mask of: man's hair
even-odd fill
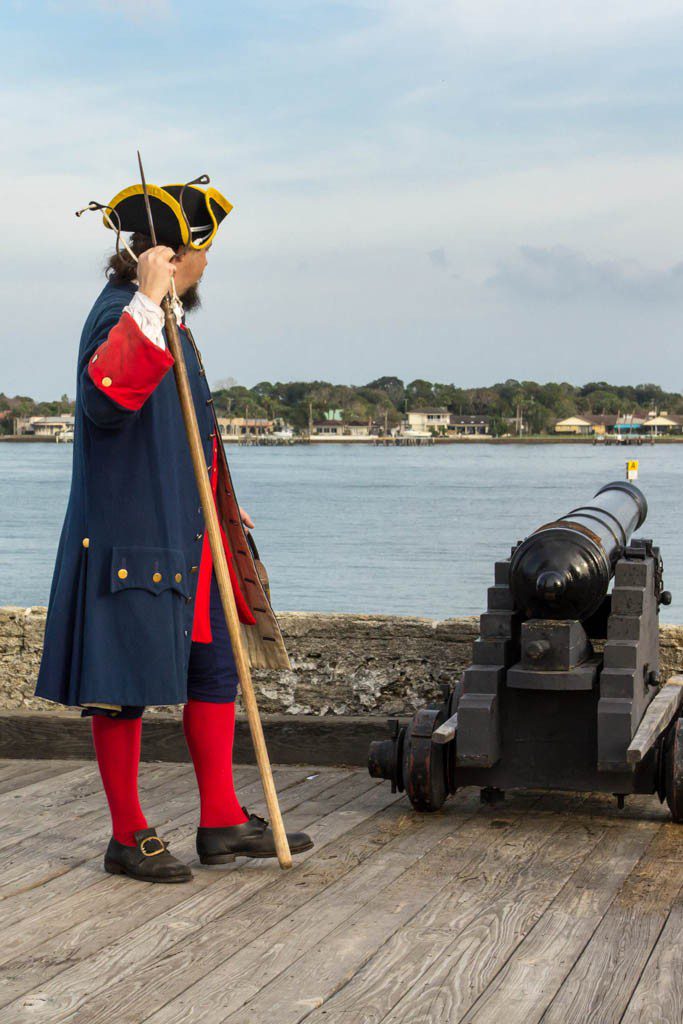
[[[105,273],[111,283],[117,285],[131,283],[137,278],[137,264],[122,245],[119,252],[114,252],[107,261],[105,268]],[[138,257],[153,246],[151,238],[144,234],[136,232],[131,235],[128,243],[133,253]],[[183,306],[186,312],[197,309],[201,307],[198,284],[194,284],[184,292],[182,296]],[[176,250],[177,255],[184,252],[187,247],[183,245]]]
[[[112,254],[107,261],[105,268],[105,274],[112,283],[116,285],[133,282],[137,275],[137,264],[121,244],[119,251]],[[136,231],[131,235],[128,243],[132,251],[138,257],[144,252],[152,247],[152,241],[150,237]]]

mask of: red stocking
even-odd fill
[[[200,827],[216,828],[240,824],[248,820],[242,810],[234,788],[232,769],[232,756],[235,722],[235,703],[214,703],[190,699],[184,707],[183,723],[186,740],[192,759],[199,789],[201,806]]]
[[[92,718],[92,733],[98,764],[112,819],[112,829],[114,838],[124,845],[135,846],[134,832],[147,827],[147,822],[140,806],[138,794],[138,771],[140,756],[142,719],[116,719],[94,714]]]

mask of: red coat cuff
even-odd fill
[[[163,378],[175,361],[169,350],[161,348],[148,339],[131,316],[127,313],[123,313],[119,322],[89,360],[88,373],[94,384],[104,393],[120,405],[132,411],[138,411]]]

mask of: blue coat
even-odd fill
[[[114,345],[111,334],[135,291],[135,286],[106,284],[85,322],[79,349],[71,491],[56,558],[47,616],[43,653],[35,695],[70,706],[97,703],[128,705],[159,705],[185,702],[195,596],[201,554],[204,523],[169,353],[146,340],[137,343],[140,357]],[[252,665],[288,666],[286,650],[245,541],[222,443],[219,443],[218,510],[233,552],[240,586],[257,624],[242,627]],[[201,359],[187,331],[179,331],[207,466],[211,465],[216,420]],[[138,379],[131,380],[130,362],[138,362]],[[129,389],[117,386],[128,376]],[[134,392],[142,374],[142,390]]]

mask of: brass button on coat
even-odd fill
[[[112,379],[110,377],[106,376],[102,378],[102,382],[101,382],[104,387],[110,387],[112,383]]]
[[[118,570],[118,577],[123,580],[127,578],[128,576],[128,572],[126,569],[122,568]]]
[[[84,537],[82,541],[82,545],[84,548],[88,548],[90,542],[88,537]]]
[[[174,578],[176,583],[180,583],[182,580],[182,574],[180,573],[176,573]]]
[[[162,581],[162,574],[158,572],[155,572],[152,577],[153,581],[153,582],[158,583]]]

